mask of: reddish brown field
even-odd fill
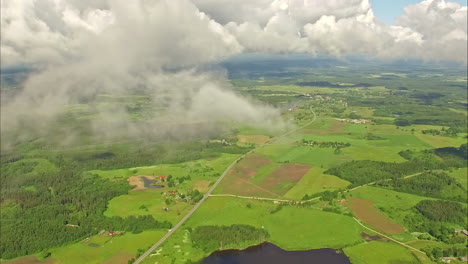
[[[120,252],[109,259],[101,263],[102,264],[127,264],[129,260],[135,257],[135,255],[124,251]]]
[[[333,134],[342,133],[344,128],[345,127],[347,123],[343,122],[335,122],[327,129],[322,130],[316,129],[305,129],[299,132],[306,134],[321,134],[319,135],[326,134]]]
[[[375,202],[373,201],[350,197],[348,200],[349,207],[353,212],[356,216],[358,218],[362,220],[366,223],[375,227],[384,232],[388,234],[395,234],[403,232],[404,228],[400,225],[392,221],[385,216],[373,206]]]
[[[292,186],[288,188],[281,189],[277,187],[279,187],[284,184],[291,183],[295,183],[298,181],[310,170],[311,166],[307,165],[299,164],[283,164],[283,165],[270,174],[261,184],[261,187],[265,188],[281,195],[285,194]]]
[[[39,261],[36,257],[32,256],[27,256],[29,257],[25,257],[10,261],[4,262],[1,263],[8,264],[50,264],[55,263],[55,259],[50,258],[43,261]]]
[[[257,173],[258,169],[271,163],[271,160],[263,156],[255,154],[253,154],[246,157],[233,167],[233,169],[228,173],[219,186],[222,191],[222,193],[238,195],[253,196],[274,197],[278,195],[265,189],[250,182],[250,178],[254,176]]]
[[[255,154],[251,154],[239,162],[229,173],[229,175],[233,175],[244,178],[249,178],[253,177],[258,169],[262,167],[271,163],[272,161],[265,157],[260,155]]]

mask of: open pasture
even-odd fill
[[[371,241],[371,242],[361,244],[345,248],[344,249],[345,254],[348,256],[353,264],[373,264],[377,263],[382,264],[392,264],[401,263],[407,264],[420,263],[416,257],[406,248],[400,245],[390,242]]]
[[[242,195],[253,196],[259,196],[274,197],[279,195],[270,191],[262,188],[252,182],[251,180],[261,168],[267,166],[273,162],[269,159],[261,155],[256,154],[252,154],[247,156],[238,162],[228,173],[223,180],[219,185],[216,191],[218,193],[222,193]]]
[[[105,170],[95,170],[89,171],[102,177],[110,179],[125,179],[132,176],[144,175],[151,176],[166,176],[171,175],[175,177],[182,177],[189,176],[195,179],[213,178],[214,179],[220,175],[229,164],[233,162],[239,155],[233,154],[228,154],[222,153],[219,158],[211,159],[204,159],[180,163],[178,164],[163,164],[151,166],[129,168],[127,169]]]
[[[265,135],[250,135],[242,134],[237,136],[238,142],[240,144],[251,144],[260,145],[264,144],[270,140],[270,137]]]
[[[328,190],[332,191],[341,189],[345,189],[350,183],[347,181],[332,175],[328,175],[323,173],[325,169],[318,167],[313,167],[299,180],[300,181],[284,195],[285,198],[299,200],[306,194],[310,195]]]
[[[347,123],[343,122],[335,121],[329,121],[329,123],[327,123],[327,127],[325,129],[321,128],[316,128],[313,125],[311,129],[307,127],[300,131],[299,132],[299,133],[306,134],[315,134],[319,135],[336,134],[343,133],[345,126],[346,128]]]
[[[430,200],[431,198],[424,197],[395,191],[376,187],[366,186],[365,187],[359,188],[349,193],[350,196],[362,199],[374,201],[375,202],[374,207],[380,211],[387,217],[397,223],[402,224],[404,223],[404,219],[407,215],[412,213],[411,211],[414,206],[418,203],[423,200]]]
[[[462,144],[466,143],[467,139],[460,137],[456,137],[436,136],[427,134],[417,133],[415,134],[418,138],[434,148],[453,147],[458,147]]]
[[[312,166],[302,164],[288,163],[283,164],[277,163],[259,154],[251,154],[236,164],[220,184],[217,193],[262,197],[276,197],[281,196],[294,186],[307,172]]]
[[[191,205],[184,202],[177,202],[169,204],[166,204],[165,200],[167,196],[163,194],[168,192],[171,189],[167,187],[160,189],[149,189],[138,191],[130,192],[127,194],[116,197],[109,201],[107,210],[103,214],[109,217],[115,216],[128,217],[128,216],[151,215],[156,219],[160,221],[166,220],[172,223],[174,223],[180,219],[191,207]],[[164,208],[168,208],[168,210],[164,210]]]
[[[335,248],[339,248],[349,244],[362,241],[360,234],[362,228],[349,216],[326,212],[310,208],[289,206],[285,206],[277,212],[270,213],[277,205],[271,202],[240,199],[229,197],[210,197],[187,222],[186,226],[194,227],[200,225],[219,225],[246,224],[258,227],[263,227],[270,233],[271,237],[270,241],[283,248],[289,250],[301,250],[328,247]],[[252,204],[249,209],[246,204]]]
[[[129,258],[134,257],[139,249],[143,249],[148,247],[153,243],[164,235],[166,231],[144,231],[143,233],[137,234],[126,233],[122,235],[111,237],[106,233],[100,235],[96,235],[85,241],[49,250],[53,254],[50,256],[56,260],[55,264],[71,264],[94,263],[102,263],[106,261],[109,263],[123,264],[128,263]],[[89,245],[94,244],[94,246]]]
[[[382,231],[388,234],[395,234],[403,232],[404,228],[400,225],[392,221],[385,216],[374,207],[374,202],[370,200],[366,200],[353,197],[350,197],[347,201],[349,207],[357,217],[362,220],[366,223],[373,226]]]
[[[6,264],[51,264],[56,263],[56,260],[52,258],[49,258],[43,261],[39,260],[37,257],[33,256],[26,256],[28,257],[23,257],[8,261],[4,262],[0,262]]]
[[[183,226],[187,229],[180,229],[143,263],[173,263],[177,264],[201,259],[209,254],[193,247],[188,229],[193,229],[198,226],[209,225],[219,225],[246,224],[267,230],[270,235],[269,241],[286,250],[302,250],[324,248],[341,248],[364,241],[360,235],[363,230],[351,217],[322,211],[316,209],[290,206],[285,206],[275,213],[270,213],[278,206],[269,201],[249,200],[228,197],[210,197]]]
[[[447,173],[449,174],[449,175],[457,180],[465,189],[466,191],[468,188],[468,168],[459,168]]]
[[[262,180],[261,187],[270,190],[274,190],[277,194],[283,195],[305,175],[309,170],[311,166],[299,164],[283,164],[283,165],[270,174],[263,182]]]

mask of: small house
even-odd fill
[[[159,176],[160,181],[164,182],[166,179],[166,177],[164,176]]]
[[[455,231],[454,229],[455,233],[461,233],[467,236],[468,236],[468,230],[462,229],[455,229]]]

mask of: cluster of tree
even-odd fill
[[[190,190],[187,194],[187,197],[185,198],[189,199],[190,202],[194,204],[198,202],[203,198],[203,194],[199,191],[196,189],[192,189],[194,190]]]
[[[447,129],[443,128],[439,130],[437,129],[430,129],[422,130],[421,132],[424,134],[428,134],[436,136],[444,136],[453,137],[458,135],[456,134],[463,132],[460,128],[455,128],[451,127]]]
[[[335,175],[352,183],[352,186],[356,186],[386,179],[398,178],[422,171],[426,168],[424,163],[411,162],[393,163],[373,161],[364,160],[362,161],[353,161],[345,163],[333,168],[329,169],[324,173],[328,174]]]
[[[252,244],[264,242],[269,238],[269,233],[264,229],[246,225],[233,225],[229,226],[197,226],[191,233],[191,238],[194,246],[203,250],[206,252],[211,252],[220,249],[239,246],[243,246],[246,244]]]
[[[458,201],[462,202],[466,202],[466,191],[461,184],[444,172],[433,172],[429,171],[416,176],[404,179],[400,178],[393,178],[392,180],[379,182],[376,184],[379,186],[392,189],[397,191],[429,197],[439,198]],[[451,190],[450,192],[446,192],[447,188]]]
[[[184,177],[178,177],[176,178],[171,175],[169,175],[166,179],[168,187],[173,187],[179,184],[181,184],[185,181],[191,180],[191,177],[188,175]]]
[[[422,249],[421,250],[427,254],[430,258],[434,259],[438,259],[444,257],[463,257],[467,256],[468,252],[466,247],[454,246],[452,247],[443,248],[435,247],[426,247]]]
[[[386,139],[379,136],[375,135],[371,133],[368,133],[365,138],[365,139],[370,140],[383,140]]]
[[[423,216],[432,221],[445,222],[449,222],[459,224],[464,226],[466,219],[467,213],[467,209],[459,203],[455,202],[438,200],[424,200],[419,202],[415,207]]]
[[[447,243],[451,241],[454,236],[454,230],[452,226],[454,224],[449,224],[441,222],[432,221],[428,219],[421,214],[415,209],[416,213],[407,215],[404,220],[405,222],[405,226],[409,227],[412,231],[426,233],[440,241]]]
[[[197,165],[198,167],[190,169],[190,173],[193,174],[197,174],[205,176],[218,176],[218,175],[215,171],[215,169],[209,166],[205,166],[198,164]]]
[[[305,194],[302,198],[303,202],[304,201],[310,200],[317,197],[321,197],[321,200],[326,201],[332,201],[338,197],[339,191],[332,191],[326,190],[328,191],[325,191],[313,194]]]
[[[466,242],[466,237],[455,232],[454,228],[457,226],[460,227],[466,227],[466,217],[467,211],[466,206],[460,204],[460,203],[448,201],[428,200],[423,200],[416,205],[412,214],[407,215],[404,220],[407,226],[412,230],[429,234],[431,236],[421,235],[420,239],[432,239],[431,237],[448,244],[457,244]]]
[[[302,144],[305,145],[313,146],[317,146],[321,148],[342,148],[349,147],[352,145],[349,143],[333,141],[329,141],[321,142],[312,140],[302,139]]]
[[[269,212],[271,213],[269,214],[274,214],[280,211],[284,206],[283,204],[279,204]]]
[[[466,165],[466,161],[468,158],[468,144],[464,143],[466,144],[461,144],[459,148],[452,147],[448,147],[435,149],[435,154],[442,158],[446,160],[450,160],[452,163],[454,159],[455,160],[464,159],[460,161],[465,163]]]

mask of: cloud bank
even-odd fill
[[[243,48],[222,26],[200,11],[191,2],[183,0],[165,1],[125,1],[95,2],[93,9],[79,1],[2,1],[2,30],[4,34],[2,40],[2,61],[4,67],[11,65],[35,65],[39,70],[26,80],[21,91],[9,102],[2,101],[2,131],[19,127],[27,127],[48,133],[47,125],[63,113],[66,106],[84,104],[93,106],[94,120],[90,125],[101,134],[106,132],[141,136],[143,132],[157,134],[170,130],[170,123],[177,127],[184,123],[201,123],[211,121],[231,121],[270,126],[278,118],[279,112],[271,107],[257,104],[233,92],[223,71],[201,72],[196,67],[241,52]],[[166,109],[153,118],[139,122],[133,122],[131,114],[125,106],[97,104],[100,95],[135,95],[138,90],[144,90],[144,94],[152,96],[150,109]]]
[[[226,79],[221,72],[200,72],[199,67],[244,52],[254,52],[331,54],[337,56],[366,55],[389,59],[402,58],[417,58],[427,60],[451,60],[467,63],[467,7],[442,0],[428,0],[406,7],[403,14],[392,26],[378,21],[368,0],[338,0],[330,1],[308,0],[160,0],[17,0],[1,2],[1,68],[28,66],[38,70],[24,84],[24,89],[10,102],[2,104],[2,129],[18,127],[22,124],[40,124],[59,115],[65,106],[82,102],[92,102],[101,94],[132,94],[137,87],[155,95],[152,104],[165,106],[171,114],[166,120],[230,120],[255,124],[264,123],[274,124],[279,113],[272,108],[252,102],[232,92]],[[146,131],[159,129],[158,123],[136,128],[127,123],[130,115],[125,108],[108,110],[98,109],[98,114],[112,120],[126,120],[116,124],[125,131],[135,130]],[[96,123],[96,130],[109,130],[107,126],[103,128]]]
[[[111,35],[108,39],[119,34],[129,34],[123,37],[124,42],[114,45],[125,45],[129,53],[126,58],[135,55],[134,59],[158,60],[157,64],[175,67],[200,64],[242,52],[304,52],[342,56],[360,54],[389,58],[409,57],[430,60],[450,60],[466,62],[467,52],[467,7],[456,3],[443,0],[428,0],[406,7],[402,16],[397,19],[395,25],[386,25],[377,19],[368,0],[339,0],[331,1],[309,0],[202,0],[170,1],[166,0],[148,1],[144,0],[134,1],[109,0],[87,1],[64,0],[19,0],[15,1],[2,1],[2,37],[1,50],[3,67],[21,64],[43,64],[68,62],[72,59],[80,59],[87,53],[85,44],[96,35]],[[122,50],[106,46],[102,51],[109,49]],[[149,46],[155,48],[148,53]],[[132,41],[141,39],[145,42]],[[93,50],[97,47],[86,47]],[[142,46],[146,48],[139,52]]]

